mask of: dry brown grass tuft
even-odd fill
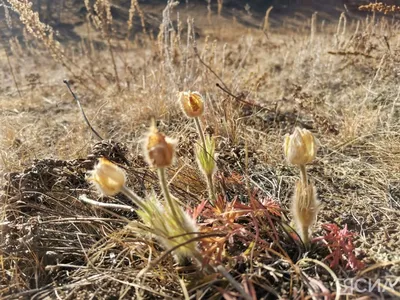
[[[390,14],[400,12],[400,6],[392,5],[390,5],[380,2],[376,3],[370,3],[366,5],[363,5],[359,6],[359,10],[363,11],[376,12],[380,12],[386,14]]]

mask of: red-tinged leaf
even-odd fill
[[[253,282],[246,277],[248,276],[244,276],[242,283],[243,286],[246,293],[250,295],[253,300],[257,300],[257,298],[255,288]]]
[[[216,288],[224,298],[224,299],[229,300],[235,300],[239,299],[239,297],[238,293],[237,293],[230,291],[225,290],[219,287],[216,287]]]
[[[325,224],[321,226],[327,231],[327,234],[321,238],[317,238],[314,240],[325,240],[327,244],[325,245],[330,249],[331,253],[324,259],[330,262],[330,267],[335,268],[340,265],[346,263],[344,267],[349,268],[353,270],[359,270],[363,268],[364,264],[356,258],[354,253],[355,249],[353,242],[353,238],[356,233],[350,232],[347,228],[347,223],[342,230],[335,224]]]
[[[204,199],[193,211],[192,215],[193,219],[195,219],[196,220],[203,210],[207,203],[208,202]]]

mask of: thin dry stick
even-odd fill
[[[222,265],[220,265],[215,268],[231,283],[231,284],[242,296],[244,299],[249,300],[253,300],[251,296],[245,292],[245,291],[243,288]]]
[[[237,96],[236,96],[230,92],[227,88],[223,88],[222,86],[217,83],[216,86],[226,93],[232,97],[236,100],[243,103],[251,106],[256,107],[260,109],[266,109],[266,107],[253,103],[247,101]]]
[[[64,80],[63,82],[65,83],[70,92],[77,103],[81,113],[83,117],[85,122],[88,126],[94,135],[100,140],[104,140],[98,132],[93,128],[86,115],[80,102],[80,101],[76,95],[72,90],[68,81],[69,80]]]
[[[379,75],[384,63],[386,62],[386,58],[387,56],[388,55],[384,54],[381,59],[374,76],[372,80],[371,80],[367,89],[365,97],[360,106],[365,108],[365,104],[368,99],[370,94],[372,90],[372,88]]]
[[[222,80],[210,66],[203,61],[205,60],[203,60],[198,52],[197,46],[195,45],[192,47],[194,48],[194,52],[197,57],[201,63],[202,64],[220,81],[227,90],[228,90],[228,88],[224,81]]]
[[[91,205],[99,207],[108,208],[120,209],[128,211],[134,211],[134,208],[130,206],[126,205],[117,204],[113,203],[109,203],[101,202],[90,199],[85,195],[83,194],[84,195],[80,195],[78,199],[83,202]]]
[[[19,88],[18,82],[17,82],[15,74],[9,57],[8,53],[6,49],[4,49],[4,51],[6,55],[8,65],[10,69],[10,71],[12,75],[13,80],[19,95],[22,101],[22,96],[21,92]],[[0,37],[1,39],[1,35]]]
[[[117,86],[119,93],[121,90],[121,85],[118,73],[116,62],[113,49],[112,50],[111,37],[107,32],[107,42],[111,58],[113,66],[115,77],[117,82]]]

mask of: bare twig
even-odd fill
[[[64,80],[63,82],[65,83],[71,94],[74,98],[77,103],[83,117],[85,122],[88,126],[94,135],[100,140],[104,140],[104,138],[93,128],[86,115],[80,102],[80,101],[76,95],[72,90],[68,81],[69,80]]]
[[[130,206],[126,205],[117,204],[111,203],[106,203],[97,201],[90,199],[85,195],[81,195],[80,197],[79,195],[79,200],[85,203],[87,203],[91,205],[98,206],[98,207],[111,208],[120,209],[128,211],[134,211],[134,208]]]
[[[226,90],[227,89],[228,89],[227,85],[224,82],[221,77],[217,74],[216,73],[208,64],[206,64],[199,54],[196,46],[194,46],[194,52],[198,59],[199,59],[200,63],[204,65],[218,80],[222,83]]]
[[[231,283],[231,284],[242,296],[244,299],[249,300],[253,300],[251,296],[245,292],[245,291],[243,288],[222,265],[220,265],[215,268]]]
[[[216,86],[226,93],[232,97],[236,100],[243,103],[251,106],[256,107],[260,109],[266,109],[265,107],[254,103],[252,103],[242,99],[241,97],[236,96],[230,92],[227,88],[222,87],[221,85],[217,83]]]
[[[6,54],[7,61],[12,77],[18,93],[20,98],[21,98],[22,101],[22,95],[16,78],[11,62],[8,54],[7,49],[4,48],[5,56]],[[2,40],[0,34],[0,41]]]

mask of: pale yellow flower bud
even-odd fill
[[[181,92],[179,95],[179,101],[181,105],[183,111],[188,117],[192,118],[199,117],[203,114],[204,110],[204,102],[203,98],[200,93],[196,92],[192,92],[188,91],[190,92]]]
[[[113,196],[119,193],[125,184],[126,180],[126,176],[124,171],[121,168],[104,158],[100,158],[98,163],[90,173],[90,177],[88,178],[98,190],[101,193],[107,196]]]
[[[294,133],[291,135],[286,135],[284,145],[284,151],[286,158],[288,162],[294,165],[305,165],[311,162],[315,158],[317,150],[316,141],[313,135],[310,131],[296,127]]]
[[[162,168],[170,166],[173,163],[175,151],[175,146],[176,142],[172,139],[159,132],[155,127],[152,127],[149,133],[145,142],[144,149],[145,154],[148,164],[157,168]]]

